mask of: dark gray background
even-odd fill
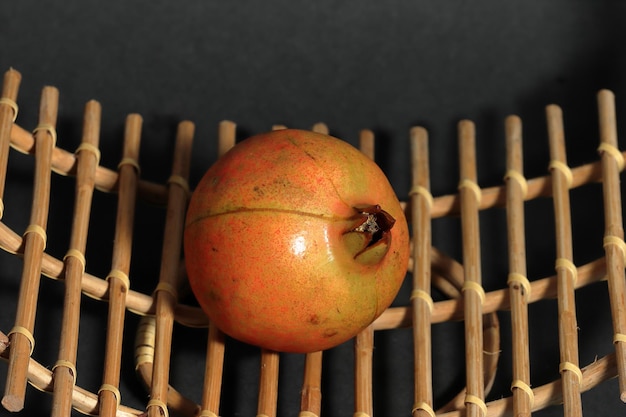
[[[544,107],[552,102],[563,106],[570,164],[574,166],[596,160],[598,140],[595,94],[602,87],[616,92],[620,132],[624,124],[626,3],[611,1],[500,2],[496,1],[248,1],[67,1],[61,2],[13,1],[0,5],[0,69],[16,68],[22,73],[19,124],[29,130],[36,126],[40,91],[45,84],[60,88],[59,146],[72,151],[79,144],[84,103],[93,97],[103,104],[102,164],[113,169],[120,158],[124,118],[133,111],[144,116],[141,160],[143,178],[163,183],[168,176],[176,123],[187,118],[196,123],[192,176],[193,185],[216,157],[217,123],[225,118],[239,123],[238,138],[269,129],[275,122],[306,129],[319,120],[328,123],[332,134],[356,145],[360,128],[374,129],[378,138],[377,160],[404,201],[410,185],[408,130],[416,124],[429,128],[433,195],[455,193],[458,176],[455,124],[464,117],[476,121],[480,185],[499,185],[504,171],[504,118],[514,112],[524,119],[525,170],[528,177],[544,175],[549,160]],[[409,415],[413,403],[411,330],[377,332],[375,356],[375,409],[378,416]],[[228,416],[256,415],[258,351],[228,340],[221,415]],[[612,351],[612,334],[605,282],[577,292],[582,366]],[[463,323],[450,323],[433,327],[435,406],[441,406],[464,386]],[[552,300],[533,304],[530,309],[532,378],[534,387],[558,378],[557,303]],[[157,281],[164,210],[140,202],[132,268],[133,288],[149,293]],[[581,264],[602,256],[603,225],[600,186],[572,191],[575,263]],[[175,327],[171,384],[196,401],[200,401],[206,331]],[[106,305],[84,297],[77,382],[92,391],[100,387]],[[323,412],[326,416],[352,415],[352,343],[347,343],[325,354]],[[554,247],[551,201],[546,199],[527,205],[529,279],[553,275]],[[35,358],[49,367],[56,361],[63,293],[62,284],[43,278],[37,320]],[[481,213],[483,280],[487,290],[505,287],[507,269],[504,212],[498,209]],[[11,152],[3,221],[19,232],[28,224],[32,179],[32,158]],[[116,202],[114,196],[97,193],[87,254],[89,271],[102,277],[109,271]],[[68,245],[74,182],[54,175],[47,251],[62,258]],[[12,326],[22,264],[17,258],[1,253],[0,328],[6,333]],[[302,355],[282,356],[279,415],[297,414],[302,373]],[[122,386],[123,403],[143,409],[148,396],[134,375],[132,345],[138,317],[128,313]],[[615,379],[583,395],[585,415],[606,415],[624,410]],[[510,314],[501,312],[502,352],[497,381],[489,399],[510,395]],[[460,260],[459,220],[435,221],[432,238],[435,245]],[[24,415],[48,415],[52,397],[29,388]],[[551,407],[536,416],[562,415],[561,407]],[[408,304],[407,285],[396,302],[399,306]],[[0,386],[3,390],[6,366],[1,365]]]

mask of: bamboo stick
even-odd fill
[[[322,361],[323,355],[321,351],[305,354],[305,360],[304,379],[301,395],[300,410],[299,417],[310,417],[319,416],[321,412],[321,387]]]
[[[411,148],[412,186],[410,193],[412,211],[413,249],[413,291],[411,297],[413,318],[414,362],[414,404],[412,412],[413,417],[433,417],[432,360],[431,321],[431,314],[433,307],[433,301],[430,294],[431,282],[431,253],[432,237],[430,213],[433,200],[430,190],[428,136],[426,129],[419,127],[413,127],[410,132]]]
[[[355,348],[355,417],[368,417],[373,415],[373,383],[372,366],[374,343],[374,331],[372,325],[369,325],[356,336],[354,350]],[[359,139],[359,149],[369,158],[374,160],[375,156],[375,137],[371,130],[364,129],[360,132]]]
[[[40,106],[39,125],[35,132],[36,138],[35,167],[35,177],[30,222],[24,237],[24,265],[20,287],[15,325],[10,334],[11,348],[5,393],[1,403],[8,411],[18,411],[23,410],[27,380],[28,362],[34,347],[34,340],[33,335],[37,303],[41,274],[41,263],[46,241],[46,231],[49,207],[51,175],[50,171],[52,150],[55,146],[56,136],[55,130],[58,108],[58,90],[53,87],[43,87]]]
[[[513,380],[511,388],[513,395],[514,416],[530,416],[532,410],[533,396],[530,386],[530,370],[527,302],[529,298],[530,285],[527,278],[524,215],[524,208],[523,203],[526,191],[526,181],[523,175],[522,122],[518,116],[508,116],[505,122],[505,129],[507,156],[507,173],[505,177],[507,189],[507,225],[509,248],[509,276],[507,281],[511,303],[511,308],[513,363]]]
[[[3,80],[2,91],[0,98],[0,219],[3,217],[4,207],[3,201],[4,195],[6,174],[8,162],[8,157],[11,138],[11,132],[14,121],[17,117],[18,107],[16,103],[19,87],[21,80],[21,74],[17,71],[11,69],[5,72]]]
[[[319,416],[321,411],[321,389],[322,363],[323,353],[319,351],[317,352],[307,353],[305,356],[305,366],[303,380],[303,386],[301,392],[300,410],[299,417],[312,417]],[[323,123],[317,123],[312,127],[312,131],[319,133],[328,135],[329,131],[327,125]]]
[[[201,416],[206,417],[218,417],[219,411],[223,372],[224,354],[225,349],[224,342],[224,335],[216,326],[209,324],[209,331],[206,358],[206,362],[201,409]],[[236,125],[228,121],[223,121],[219,124],[218,139],[218,157],[222,156],[235,145],[236,137]]]
[[[435,197],[431,215],[435,218],[460,214],[460,195],[455,193]],[[164,205],[167,199],[167,186],[141,179],[138,184],[138,196],[149,203]],[[601,180],[601,170],[600,161],[595,161],[572,169],[572,188]],[[482,199],[479,206],[480,210],[496,207],[504,207],[506,199],[506,189],[504,185],[481,188]],[[27,131],[17,124],[13,124],[11,132],[11,146],[20,152],[28,154],[34,151],[34,139],[31,133]],[[530,200],[540,197],[548,197],[552,195],[550,175],[528,179],[528,190],[525,200]],[[75,162],[75,157],[72,153],[56,147],[53,152],[53,171],[63,175],[71,175]],[[118,173],[100,165],[96,172],[96,189],[106,192],[117,192]],[[407,202],[401,202],[402,206],[410,213]],[[626,158],[626,150],[621,154]]]
[[[480,241],[479,230],[478,209],[480,202],[480,190],[476,182],[475,131],[474,125],[471,121],[463,120],[459,124],[460,174],[461,216],[463,248],[463,259],[465,275],[463,291],[465,322],[466,378],[467,392],[465,398],[467,417],[478,417],[486,415],[486,408],[484,402],[484,386],[483,363],[482,306],[484,299],[484,292],[481,285]]]
[[[277,352],[262,349],[261,353],[260,368],[260,374],[259,393],[257,411],[257,417],[276,417],[277,411],[279,368],[279,353]]]
[[[554,193],[554,210],[556,230],[556,268],[558,283],[559,340],[561,362],[559,366],[563,382],[564,413],[566,417],[582,416],[582,408],[580,392],[580,374],[578,352],[578,341],[574,286],[576,279],[576,270],[573,263],[573,256],[569,188],[569,169],[566,164],[565,141],[561,108],[555,105],[549,105],[546,109],[550,147],[552,186]]]
[[[186,121],[179,123],[177,134],[172,173],[168,181],[169,187],[169,195],[166,216],[159,282],[155,291],[156,305],[156,332],[154,364],[150,400],[147,406],[148,416],[153,417],[163,415],[167,416],[167,395],[168,391],[171,347],[175,308],[178,301],[177,289],[179,266],[181,257],[182,239],[186,208],[189,195],[189,188],[188,183],[193,136],[195,127],[193,123]]]
[[[624,158],[618,150],[615,108],[615,101],[613,93],[607,90],[601,90],[597,97],[598,102],[600,133],[600,148],[602,168],[605,226],[604,240],[608,277],[608,286],[613,320],[614,340],[619,379],[620,399],[626,403],[626,282],[624,268],[626,249],[624,242],[624,237],[620,183],[620,172],[624,167]]]
[[[101,105],[95,101],[89,101],[85,108],[83,134],[82,142],[77,151],[78,162],[76,184],[76,194],[70,247],[65,258],[65,287],[64,308],[58,360],[53,369],[54,382],[52,416],[57,417],[64,417],[71,414],[72,400],[72,393],[76,380],[76,363],[79,335],[82,276],[85,269],[85,253],[94,185],[95,181],[95,169],[99,161],[99,152],[98,147],[101,113]]]
[[[112,269],[107,278],[109,307],[108,311],[106,345],[104,362],[103,383],[98,393],[99,397],[99,415],[110,417],[115,415],[121,400],[119,385],[123,333],[127,294],[130,286],[129,275],[132,247],[133,228],[136,198],[137,180],[139,173],[139,166],[138,162],[141,133],[142,118],[137,114],[130,114],[126,120],[124,138],[124,147],[122,159],[118,167],[119,171],[119,192],[112,260]]]

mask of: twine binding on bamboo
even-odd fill
[[[167,406],[163,401],[156,399],[150,399],[146,407],[146,410],[151,407],[157,407],[161,409],[162,413],[165,417],[169,417],[169,414]]]
[[[25,238],[28,233],[33,233],[41,237],[45,249],[47,242],[47,236],[46,232],[44,228],[36,224],[30,224],[25,231],[23,235]]]
[[[534,403],[535,397],[534,392],[530,386],[525,382],[522,380],[518,379],[514,381],[513,382],[511,386],[511,391],[512,391],[517,388],[521,390],[526,393],[529,398],[530,404],[530,408],[532,409]]]
[[[621,343],[626,343],[626,334],[620,333],[616,333],[614,334],[613,343],[615,343],[613,344],[623,342]]]
[[[420,289],[416,289],[411,292],[410,300],[419,299],[420,299],[426,302],[428,306],[431,314],[434,308],[434,303],[432,298],[430,294],[426,291]]]
[[[304,410],[299,412],[298,417],[319,417],[318,415],[310,411]]]
[[[476,200],[476,202],[480,204],[480,203],[482,199],[482,193],[480,188],[476,182],[469,179],[464,179],[462,180],[461,180],[458,186],[459,191],[465,188],[471,189],[470,190],[474,193]]]
[[[512,170],[508,170],[504,177],[504,181],[511,179],[515,180],[519,185],[521,189],[523,198],[527,198],[526,197],[528,193],[528,184],[526,179],[518,170],[510,169]]]
[[[117,169],[118,167],[118,170],[125,165],[129,165],[133,167],[138,175],[140,175],[141,171],[140,165],[139,165],[138,161],[134,158],[128,157],[124,157],[118,164]]]
[[[219,417],[218,415],[213,412],[209,410],[201,410],[201,411],[198,417]]]
[[[507,285],[516,284],[520,285],[523,289],[524,293],[524,298],[527,303],[530,299],[531,293],[531,286],[530,282],[526,276],[522,274],[513,272],[514,273],[509,273],[507,281]]]
[[[106,278],[106,281],[110,281],[111,278],[117,278],[122,284],[126,292],[130,287],[130,280],[127,274],[124,272],[118,269],[114,269],[109,272],[109,273]]]
[[[624,157],[617,147],[608,143],[604,142],[599,145],[598,150],[599,154],[606,153],[613,157],[617,164],[620,171],[624,170],[625,162]]]
[[[65,256],[63,257],[63,261],[65,262],[67,258],[72,257],[76,258],[82,266],[82,270],[84,274],[86,267],[86,261],[85,257],[82,252],[74,248],[70,248],[72,249],[69,249]]]
[[[167,181],[167,184],[174,184],[178,185],[184,190],[187,195],[190,195],[190,188],[187,180],[183,177],[179,175],[171,175]]]
[[[570,275],[572,279],[572,284],[576,284],[578,277],[577,269],[575,265],[574,265],[572,261],[566,258],[558,258],[556,261],[555,266],[555,270],[558,272],[559,269],[564,269],[570,272]]]
[[[612,235],[608,235],[604,237],[603,242],[603,247],[605,250],[608,246],[613,245],[617,246],[620,250],[622,254],[625,263],[626,261],[626,243],[622,237]]]
[[[35,135],[40,131],[46,131],[50,136],[52,140],[52,145],[53,149],[56,145],[57,139],[57,134],[56,129],[53,125],[44,123],[42,123],[37,126],[33,131],[33,136],[37,136]]]
[[[566,371],[570,371],[574,373],[577,377],[579,385],[582,385],[583,379],[583,377],[581,369],[577,365],[573,363],[568,361],[565,361],[560,363],[559,367],[559,371],[561,374]]]
[[[96,159],[96,165],[100,165],[99,164],[101,157],[101,153],[99,149],[95,146],[91,144],[86,142],[82,142],[77,148],[75,152],[76,156],[77,155],[82,151],[91,152],[89,153],[95,154],[94,155]]]
[[[411,414],[414,415],[416,411],[421,410],[425,411],[429,416],[433,417],[437,417],[434,411],[430,405],[425,402],[421,402],[413,406],[413,408]]]
[[[2,97],[4,98],[0,98],[0,105],[5,104],[3,105],[7,105],[12,109],[13,113],[12,122],[16,121],[19,109],[19,107],[15,101],[7,97]]]
[[[32,355],[33,351],[34,351],[35,341],[34,337],[31,331],[28,329],[22,326],[16,325],[8,332],[7,336],[11,336],[13,334],[20,334],[27,338],[30,344],[30,354],[28,355]]]
[[[469,394],[468,393],[465,397],[464,401],[466,405],[469,404],[474,404],[478,406],[482,413],[483,417],[487,415],[487,407],[485,403],[482,399],[477,396]]]
[[[358,411],[353,414],[353,417],[370,417],[370,415],[364,412]]]
[[[52,366],[51,372],[54,373],[55,369],[59,367],[65,367],[69,369],[71,374],[72,374],[73,380],[73,384],[76,384],[77,374],[76,368],[74,364],[72,362],[65,360],[57,360],[57,361],[53,367]]]
[[[549,169],[552,170],[557,170],[562,173],[566,180],[569,189],[570,187],[571,189],[573,182],[573,175],[571,169],[564,163],[560,161],[556,160],[552,160],[549,165]]]
[[[169,293],[174,299],[178,299],[178,294],[176,288],[170,284],[166,282],[159,282],[156,287],[154,291],[155,294],[159,291],[163,291]]]
[[[116,399],[118,409],[121,403],[121,394],[119,390],[116,386],[109,384],[102,384],[98,391],[97,390],[98,397],[102,392],[107,391],[112,393]]]
[[[464,292],[470,290],[475,292],[479,295],[481,302],[481,304],[484,304],[486,295],[485,294],[484,288],[478,283],[474,281],[471,281],[465,280],[462,287],[462,292]]]
[[[409,192],[409,196],[411,196],[416,195],[424,197],[429,207],[429,209],[432,209],[434,201],[433,197],[431,193],[427,188],[422,186],[417,185],[413,187],[412,187],[410,191]]]

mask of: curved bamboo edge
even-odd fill
[[[611,353],[582,368],[583,378],[581,386],[581,392],[587,391],[604,382],[617,376],[617,366],[614,353]],[[561,380],[559,379],[533,389],[535,399],[533,407],[533,411],[545,408],[552,405],[558,405],[562,401]],[[52,372],[33,359],[30,359],[28,370],[29,380],[32,386],[44,392],[52,392]],[[94,415],[97,410],[97,395],[90,392],[76,385],[73,392],[73,407],[80,412],[89,415]],[[501,399],[487,402],[487,417],[501,417],[509,414],[512,409],[512,397],[506,397]],[[117,416],[122,417],[130,417],[140,415],[144,412],[121,404]],[[0,331],[0,357],[5,360],[9,349],[8,343],[1,341],[7,339],[5,334]],[[436,415],[440,417],[460,417],[464,415],[463,409]]]
[[[52,393],[53,387],[53,376],[50,370],[31,358],[28,364],[28,378],[30,385],[43,392]],[[78,386],[74,386],[72,394],[72,406],[78,411],[87,415],[98,415],[98,395]],[[0,358],[6,361],[10,350],[8,342],[8,337],[0,331]],[[120,405],[117,414],[118,417],[131,417],[141,415],[142,411],[122,405]]]
[[[375,330],[386,330],[411,326],[411,306],[388,308],[373,324]],[[432,323],[440,323],[446,321],[459,321],[463,319],[463,301],[458,299],[435,301],[432,316]],[[578,279],[575,289],[606,279],[606,266],[604,257],[578,267]],[[175,314],[175,320],[179,323],[189,327],[208,327],[209,322],[201,308],[181,304],[177,304]],[[154,301],[152,296],[130,289],[127,296],[127,309],[131,312],[141,316],[146,315],[154,315]],[[556,274],[545,278],[535,280],[531,282],[531,289],[532,293],[529,303],[556,297]],[[82,282],[82,290],[85,295],[100,300],[105,300],[108,287],[107,281],[89,273],[85,272]],[[485,314],[501,310],[507,310],[511,307],[507,288],[487,292],[483,310]],[[22,238],[5,224],[0,221],[0,248],[10,253],[20,254],[22,246]],[[42,263],[42,272],[44,276],[57,280],[62,279],[64,265],[62,261],[44,252]],[[438,266],[447,268],[458,263],[438,252],[437,258],[433,259],[433,268]]]
[[[601,161],[596,161],[572,169],[572,189],[588,183],[599,181],[601,177]],[[460,207],[460,194],[449,194],[433,198],[432,218],[437,218],[459,213]],[[155,204],[165,205],[167,198],[167,186],[149,181],[140,179],[138,186],[138,192],[141,198]],[[75,174],[76,158],[74,154],[56,146],[52,154],[52,166],[55,173],[66,176]],[[482,210],[498,206],[503,206],[506,198],[506,186],[504,185],[481,188],[481,200],[478,208]],[[32,133],[14,123],[11,133],[11,146],[16,150],[25,154],[31,154],[34,146],[34,140]],[[527,180],[528,190],[524,200],[531,200],[538,197],[546,197],[551,195],[551,176],[547,175]],[[117,189],[118,173],[103,166],[98,166],[96,170],[96,188],[101,191],[114,193]],[[402,204],[406,212],[410,215],[409,204],[403,200]],[[626,159],[626,150],[622,154]],[[225,120],[223,123],[232,123]]]

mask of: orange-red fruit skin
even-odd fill
[[[197,299],[211,321],[227,334],[239,340],[272,350],[290,352],[310,352],[331,348],[351,338],[368,325],[391,304],[405,276],[409,254],[409,235],[405,216],[388,180],[376,164],[350,145],[338,139],[308,131],[279,130],[245,139],[221,158],[207,171],[193,193],[187,213],[184,240],[186,265],[190,284]],[[355,206],[378,204],[395,219],[388,251],[376,265],[360,265],[345,246],[342,236],[354,226]]]

